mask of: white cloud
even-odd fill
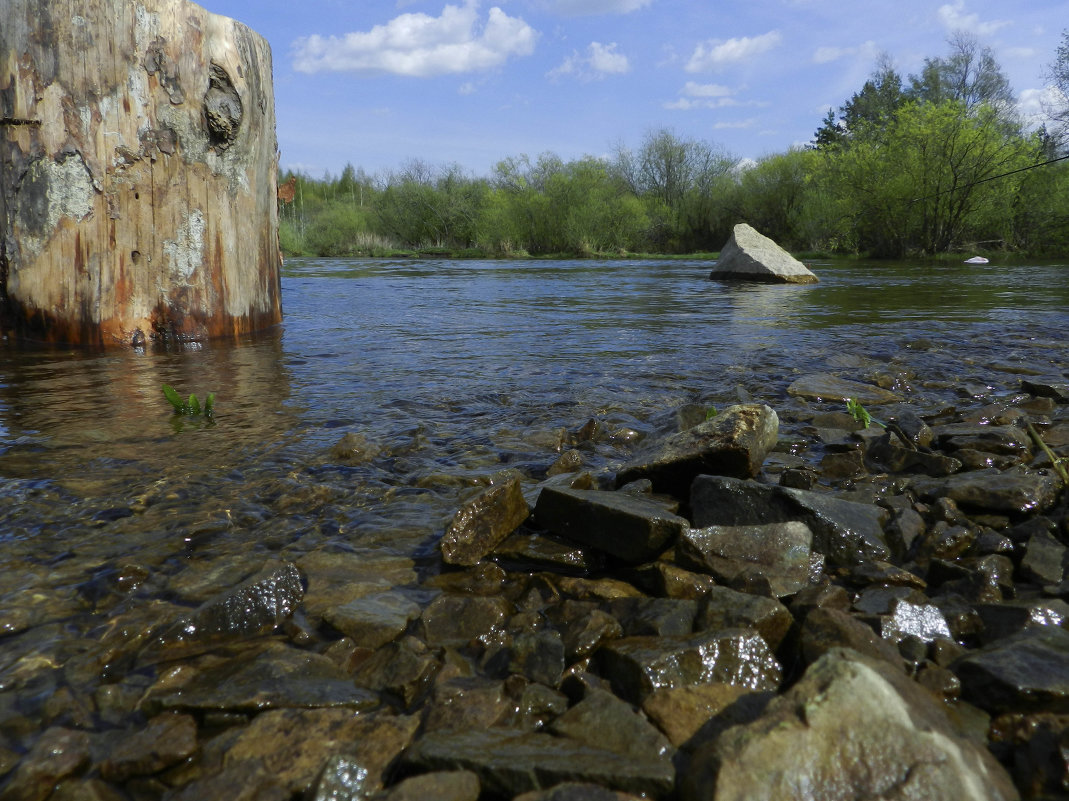
[[[480,71],[498,66],[513,56],[525,56],[533,52],[538,33],[519,17],[510,17],[498,7],[491,7],[484,21],[479,15],[478,0],[466,0],[463,6],[445,5],[440,16],[434,17],[421,13],[401,14],[386,24],[374,26],[370,31],[324,37],[317,35],[300,38],[293,43],[294,67],[299,71],[309,73],[324,71],[381,72],[417,77]]]
[[[1010,25],[1011,21],[1003,20],[981,22],[978,14],[965,14],[965,0],[957,0],[952,4],[943,4],[938,10],[937,14],[942,24],[949,30],[953,31],[962,30],[979,35],[989,35],[1001,28]]]
[[[617,43],[606,45],[592,41],[584,55],[576,51],[557,67],[547,73],[547,78],[558,79],[569,75],[585,81],[601,79],[609,75],[628,73],[630,69],[629,59],[623,54],[616,51]]]
[[[757,121],[753,118],[744,120],[732,122],[718,122],[712,126],[714,130],[735,129],[746,129],[754,127]]]
[[[664,109],[686,111],[696,109],[713,109],[733,107],[759,107],[768,106],[766,102],[754,100],[738,100],[735,96],[738,90],[718,84],[700,84],[689,80],[680,91],[680,97],[673,101],[662,103]]]
[[[1017,106],[1017,110],[1026,127],[1031,129],[1050,122],[1048,111],[1052,108],[1059,108],[1069,104],[1069,100],[1055,86],[1047,86],[1041,89],[1026,89],[1020,93]]]
[[[551,0],[550,5],[551,9],[557,13],[566,16],[583,16],[607,14],[625,14],[645,7],[652,4],[653,0]]]
[[[819,64],[832,62],[845,58],[859,56],[867,58],[874,58],[878,53],[878,47],[874,41],[870,40],[856,46],[844,47],[824,46],[817,48],[812,57],[812,61]]]
[[[783,39],[778,30],[774,30],[755,37],[743,37],[724,40],[709,40],[697,46],[685,68],[689,72],[700,72],[719,68],[734,63],[749,60],[778,46]]]

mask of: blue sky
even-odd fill
[[[697,2],[674,0],[275,0],[201,0],[207,10],[238,19],[265,37],[272,46],[280,165],[318,177],[339,173],[347,162],[372,174],[398,169],[415,158],[434,166],[455,164],[484,177],[501,158],[551,151],[565,159],[609,155],[618,144],[636,148],[646,132],[666,127],[682,137],[709,141],[736,157],[756,159],[808,141],[829,107],[838,107],[863,85],[880,54],[886,53],[903,76],[919,71],[924,58],[948,55],[947,37],[962,30],[993,50],[1028,115],[1038,110],[1043,74],[1069,21],[1069,1],[939,0],[737,0]]]

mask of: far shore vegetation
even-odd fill
[[[619,143],[609,156],[564,161],[553,153],[505,158],[485,177],[472,176],[457,166],[433,166],[416,159],[396,171],[372,176],[348,164],[338,177],[284,173],[278,183],[292,189],[292,202],[280,202],[280,245],[286,256],[580,257],[641,258],[643,254],[714,258],[736,223],[746,222],[787,249],[811,257],[842,255],[896,258],[937,257],[954,254],[1055,258],[1069,257],[1069,34],[1066,30],[1046,77],[1053,88],[1045,125],[1035,130],[1017,116],[1015,97],[991,51],[964,34],[951,38],[947,56],[927,59],[920,74],[904,78],[882,57],[865,85],[837,110],[829,111],[808,145],[745,163],[711,142],[682,138],[669,129],[651,130],[635,148]]]

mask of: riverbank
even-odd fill
[[[767,735],[805,731],[873,732],[857,760],[781,740],[777,754],[813,753],[812,764],[872,764],[871,754],[896,753],[919,783],[937,772],[922,760],[942,746],[961,786],[1005,788],[1006,770],[1023,794],[1054,795],[1061,692],[1047,690],[1041,711],[992,684],[977,697],[975,659],[1008,660],[1014,677],[1045,664],[1060,678],[1060,584],[1035,572],[1065,548],[1064,492],[1049,504],[1050,474],[1038,445],[1014,432],[1026,417],[1058,455],[1066,456],[1064,382],[1065,282],[1049,267],[1012,272],[882,266],[823,269],[820,283],[805,288],[714,286],[700,263],[637,263],[608,282],[597,263],[419,262],[295,263],[284,277],[286,331],[239,347],[110,355],[2,352],[0,366],[0,441],[3,637],[0,706],[5,785],[111,797],[286,797],[349,775],[395,794],[510,797],[528,786],[578,780],[660,796],[699,797],[727,779],[723,765],[774,764],[753,750]],[[776,412],[776,444],[759,457],[757,477],[703,479],[701,497],[749,487],[740,507],[787,511],[793,519],[752,524],[777,534],[779,563],[725,550],[746,520],[711,520],[710,508],[632,472],[669,439],[738,417],[734,404]],[[439,543],[460,519],[526,521],[471,566],[444,564]],[[159,384],[216,396],[215,424],[172,426]],[[610,506],[615,531],[642,531],[633,508],[656,509],[653,543],[617,548],[598,523],[595,507]],[[896,420],[911,448],[846,413],[845,391],[884,424]],[[929,445],[914,443],[907,411],[932,431]],[[833,524],[842,503],[865,509],[845,526]],[[976,497],[1036,507],[980,509]]]

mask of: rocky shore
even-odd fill
[[[635,439],[594,419],[562,433],[543,480],[506,470],[470,496],[422,562],[384,548],[375,555],[332,549],[199,565],[178,593],[183,601],[117,604],[93,642],[45,665],[39,653],[9,651],[3,691],[18,700],[0,709],[0,799],[438,799],[445,801],[612,799],[1054,799],[1069,794],[1069,515],[1059,459],[1069,453],[1069,385],[1025,381],[999,402],[916,410],[891,388],[814,374],[792,382],[789,420],[765,403],[675,410],[664,436],[639,443],[619,471],[585,471],[583,454],[599,442]],[[133,561],[110,579],[114,586],[136,586],[147,579]],[[367,444],[350,437],[337,445],[335,457],[359,459]],[[62,690],[43,694],[37,680],[46,670],[63,672]],[[845,411],[845,398],[855,398],[876,418],[868,424]],[[17,651],[17,634],[34,622],[7,619],[5,641]]]

